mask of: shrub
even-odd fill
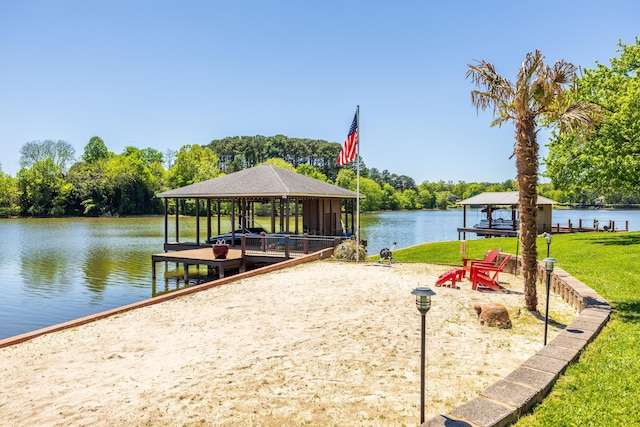
[[[333,254],[336,259],[342,259],[348,261],[364,261],[366,257],[366,251],[363,245],[357,244],[356,240],[346,240],[336,247]]]

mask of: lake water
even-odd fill
[[[152,297],[153,287],[160,292],[185,286],[179,274],[165,274],[163,263],[158,263],[158,282],[154,284],[151,278],[151,254],[162,252],[163,238],[163,218],[159,217],[130,218],[16,219],[0,220],[0,236],[2,240],[0,251],[0,339],[70,320]],[[373,255],[397,241],[397,249],[427,242],[458,240],[457,228],[462,226],[462,210],[441,211],[406,211],[361,215],[362,238],[368,240],[368,254]],[[629,221],[629,231],[640,231],[640,211],[574,210],[553,210],[554,223],[565,225],[570,218],[575,224],[581,217],[587,226],[597,218],[601,224],[614,219],[617,228],[624,228],[625,220]],[[181,240],[195,240],[195,221],[183,218],[180,222]],[[467,210],[467,224],[479,222],[481,213],[474,210]],[[195,277],[190,284],[199,281]]]

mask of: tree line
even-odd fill
[[[61,140],[30,141],[21,146],[20,170],[15,177],[5,174],[0,167],[0,216],[41,216],[74,215],[84,216],[157,214],[162,212],[161,201],[154,197],[157,193],[269,162],[345,188],[356,190],[355,162],[338,168],[337,160],[341,147],[339,143],[280,135],[268,136],[233,136],[215,140],[206,145],[186,145],[176,151],[128,146],[119,155],[110,151],[99,136],[91,137],[78,159],[71,144]],[[538,193],[563,204],[589,206],[601,204],[631,206],[640,204],[640,49],[640,41],[637,37],[634,45],[619,44],[620,57],[611,59],[610,65],[599,64],[593,69],[585,69],[567,94],[567,102],[585,102],[599,106],[603,114],[599,122],[584,135],[582,130],[565,129],[562,133],[553,133],[548,145],[549,151],[542,174],[551,182],[537,184]],[[362,211],[447,208],[456,201],[487,191],[517,191],[518,183],[511,179],[502,183],[425,181],[418,184],[410,177],[368,167],[360,157],[361,175],[360,190],[366,197],[361,205]]]
[[[355,163],[337,167],[337,154],[340,150],[340,144],[323,141],[294,139],[296,143],[290,143],[287,137],[279,135],[272,139],[280,142],[280,151],[276,151],[267,143],[271,138],[260,136],[233,137],[212,141],[208,146],[186,145],[175,151],[161,152],[153,148],[140,149],[129,145],[119,154],[110,152],[102,139],[96,136],[88,142],[78,161],[71,143],[59,140],[31,141],[21,147],[21,168],[15,178],[0,171],[0,216],[96,216],[160,214],[164,210],[161,201],[154,196],[160,192],[202,181],[263,163],[268,163],[355,191],[357,187]],[[424,181],[418,184],[411,177],[367,167],[361,158],[360,192],[366,196],[361,205],[362,211],[432,209],[446,209],[456,202],[486,191],[517,191],[517,182],[511,179],[500,183],[480,182]],[[581,205],[595,205],[600,202],[598,191],[559,190],[550,183],[540,185],[540,193],[561,203]],[[612,192],[606,202],[628,205],[640,204],[640,196]],[[310,148],[319,148],[323,154],[305,155]],[[286,147],[296,147],[293,152],[286,151]],[[306,149],[299,148],[309,141]]]
[[[21,147],[20,170],[15,178],[0,171],[0,216],[92,216],[160,214],[163,208],[160,200],[154,197],[157,193],[213,178],[264,163],[268,163],[346,188],[356,190],[356,175],[354,163],[341,167],[336,166],[341,144],[316,140],[289,138],[283,135],[271,137],[257,136],[232,137],[213,141],[207,145],[186,145],[175,151],[161,152],[153,148],[139,148],[129,145],[119,154],[109,151],[104,141],[98,136],[92,137],[77,160],[72,144],[60,140],[30,141]],[[360,191],[367,196],[361,207],[363,211],[431,208],[445,208],[458,198],[468,197],[483,191],[514,191],[514,182],[510,180],[502,184],[478,183],[424,182],[418,185],[411,177],[367,167],[362,158]]]

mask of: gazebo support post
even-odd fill
[[[199,198],[195,198],[196,222],[196,244],[199,245],[200,243],[200,200]]]
[[[164,197],[164,243],[167,244],[168,242],[168,199]]]
[[[175,232],[176,242],[179,242],[179,200],[180,199],[176,198],[174,199],[175,203]]]
[[[206,201],[207,219],[207,242],[208,242],[212,234],[211,223],[211,199],[207,197]]]
[[[275,198],[272,197],[270,200],[271,210],[271,233],[275,233],[276,232],[275,219]]]
[[[233,197],[231,200],[231,232],[232,246],[235,246],[235,200]]]
[[[217,235],[221,234],[221,200],[217,198]]]

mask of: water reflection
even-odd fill
[[[26,292],[41,298],[52,298],[57,295],[69,292],[72,287],[72,281],[68,273],[73,256],[69,251],[70,247],[66,245],[59,245],[60,241],[59,236],[68,235],[68,223],[52,222],[46,222],[34,219],[32,222],[21,227],[21,245],[16,248],[20,251],[20,266],[19,270],[21,282]]]
[[[191,269],[187,280],[185,280],[183,270],[179,269],[172,271],[166,272],[163,279],[152,279],[152,297],[158,296],[177,291],[178,290],[205,283],[214,280],[212,276],[208,275],[206,269],[197,271]]]

